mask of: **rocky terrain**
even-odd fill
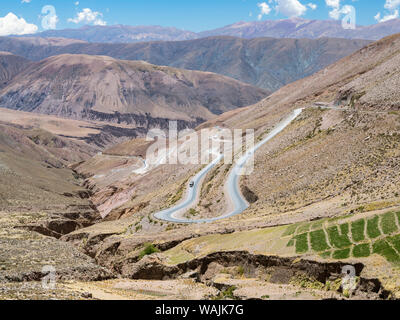
[[[75,42],[71,44],[72,40],[66,39],[64,43],[60,43],[61,39],[27,38],[0,38],[0,50],[8,51],[32,60],[40,60],[48,57],[67,53],[74,54],[104,55],[127,60],[142,60],[153,64],[193,70],[212,72],[224,75],[255,86],[266,89],[270,92],[274,91],[287,84],[310,75],[363,47],[367,45],[370,41],[362,40],[330,39],[326,38],[313,40],[307,39],[287,39],[261,38],[249,40],[226,36],[224,37],[213,37],[195,40],[171,42],[151,42],[127,44],[111,44]]]
[[[44,267],[50,265],[57,270],[56,280],[79,279],[87,281],[110,279],[112,275],[109,271],[97,265],[93,260],[69,244],[59,240],[61,236],[77,229],[89,226],[100,220],[96,209],[89,200],[90,194],[81,184],[79,178],[68,168],[68,164],[86,159],[95,153],[95,149],[83,143],[59,137],[40,129],[27,129],[17,125],[1,122],[0,127],[0,266],[0,298],[23,298],[24,292],[33,297],[36,287],[43,291],[40,285],[35,285],[34,281],[39,281],[48,273]]]
[[[75,119],[84,119],[140,125],[150,117],[148,127],[156,127],[158,120],[185,120],[190,128],[200,123],[226,111],[256,103],[267,95],[267,91],[216,74],[161,67],[138,61],[123,61],[104,56],[70,55],[66,54],[49,58],[33,64],[15,77],[0,92],[0,106],[17,110],[60,116]]]

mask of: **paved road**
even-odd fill
[[[211,169],[215,167],[223,158],[223,155],[219,155],[216,159],[199,172],[193,179],[188,182],[187,188],[186,199],[180,203],[176,206],[157,213],[154,216],[158,219],[171,222],[180,223],[196,223],[207,222],[201,220],[195,221],[188,219],[182,219],[175,217],[179,214],[183,214],[191,208],[193,208],[196,204],[199,192],[201,191],[201,183],[203,179]],[[194,185],[191,189],[190,184],[192,182],[194,182]]]
[[[186,212],[191,208],[195,207],[203,179],[209,171],[213,169],[223,158],[223,155],[219,155],[216,159],[198,173],[192,180],[194,183],[194,187],[190,189],[189,182],[186,197],[181,203],[176,206],[154,214],[156,218],[162,220],[170,222],[191,224],[196,223],[208,223],[219,220],[224,219],[240,214],[250,206],[241,193],[239,186],[240,177],[247,163],[254,155],[257,150],[263,145],[272,139],[281,132],[302,113],[303,109],[296,109],[292,114],[285,119],[272,130],[265,138],[238,160],[235,166],[231,171],[227,179],[225,187],[227,191],[228,200],[231,202],[233,209],[221,216],[209,219],[188,219],[180,218],[179,216]]]

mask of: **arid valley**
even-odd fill
[[[0,300],[399,300],[400,294],[400,19],[394,19],[345,31],[338,21],[291,19],[239,23],[210,31],[194,32],[162,27],[87,26],[80,28],[0,36]]]

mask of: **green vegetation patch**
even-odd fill
[[[291,284],[302,288],[313,289],[321,290],[324,289],[325,285],[322,283],[312,278],[310,278],[304,275],[293,276],[289,283]]]
[[[366,220],[363,219],[352,222],[351,227],[352,237],[355,242],[360,242],[364,240],[365,240],[364,229],[365,231],[365,221]]]
[[[189,209],[189,210],[187,214],[190,216],[196,216],[200,213],[198,211],[193,208]]]
[[[297,231],[299,233],[304,233],[309,231],[310,229],[311,224],[310,223],[306,223],[301,225],[300,225]]]
[[[325,234],[323,230],[316,230],[318,231],[314,231],[310,232],[310,234],[311,246],[314,251],[319,252],[325,251],[329,249],[330,249],[326,241],[326,237]]]
[[[387,239],[399,253],[400,251],[400,235],[395,235],[397,236],[389,237]]]
[[[288,242],[287,247],[293,247],[295,244],[295,239],[292,239]]]
[[[298,226],[298,224],[294,224],[289,226],[288,226],[282,236],[284,237],[286,236],[290,236],[295,234],[296,232],[296,230]]]
[[[384,234],[389,235],[390,235],[397,231],[396,219],[395,214],[394,212],[389,212],[382,215],[381,222],[381,227]]]
[[[228,299],[232,300],[236,300],[236,298],[234,295],[234,291],[238,288],[235,286],[231,286],[221,292],[220,292],[218,296],[215,296],[211,299],[216,300],[224,300]]]
[[[387,260],[390,262],[394,263],[396,262],[400,262],[400,258],[397,254],[395,250],[384,240],[377,240],[373,245],[373,252],[382,256]]]
[[[330,242],[332,245],[339,249],[343,249],[348,247],[352,245],[348,237],[349,229],[349,224],[348,223],[340,225],[340,231],[339,233],[339,229],[336,225],[327,229]]]
[[[362,244],[354,246],[353,251],[353,256],[356,258],[366,257],[370,256],[370,248],[369,244]]]
[[[157,253],[160,251],[152,244],[146,244],[144,250],[140,252],[139,256],[139,260],[140,260],[144,257],[148,255],[155,254],[153,253]]]
[[[378,226],[379,222],[379,216],[375,216],[374,218],[368,220],[367,225],[367,234],[369,238],[374,239],[380,236],[381,234],[381,233]]]
[[[298,254],[302,254],[308,252],[308,233],[304,233],[299,235],[298,235],[295,237],[296,241],[296,253]]]
[[[325,220],[324,219],[319,221],[318,221],[312,224],[311,229],[311,230],[315,230],[322,229],[324,225]]]
[[[340,260],[341,259],[346,259],[350,257],[350,248],[346,248],[348,249],[339,250],[335,250],[337,251],[333,252],[333,258],[336,259]]]
[[[328,259],[331,258],[331,251],[328,251],[321,253],[320,256],[321,257],[324,259]]]
[[[398,222],[400,223],[400,212],[397,212],[396,214]]]

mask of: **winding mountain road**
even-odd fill
[[[225,186],[226,194],[230,203],[232,204],[232,208],[228,213],[214,218],[206,219],[189,219],[181,218],[181,216],[190,209],[196,206],[201,188],[202,182],[207,173],[215,167],[219,162],[223,160],[223,155],[218,155],[215,160],[204,168],[188,183],[186,197],[181,203],[171,208],[158,212],[154,215],[157,219],[170,222],[177,223],[191,224],[198,223],[208,223],[228,218],[242,213],[250,206],[241,193],[239,185],[240,177],[245,167],[249,160],[259,148],[272,139],[281,132],[297,118],[302,113],[303,109],[297,109],[280,123],[260,142],[239,159],[231,171],[227,179]],[[190,187],[190,182],[194,182],[194,187]]]

